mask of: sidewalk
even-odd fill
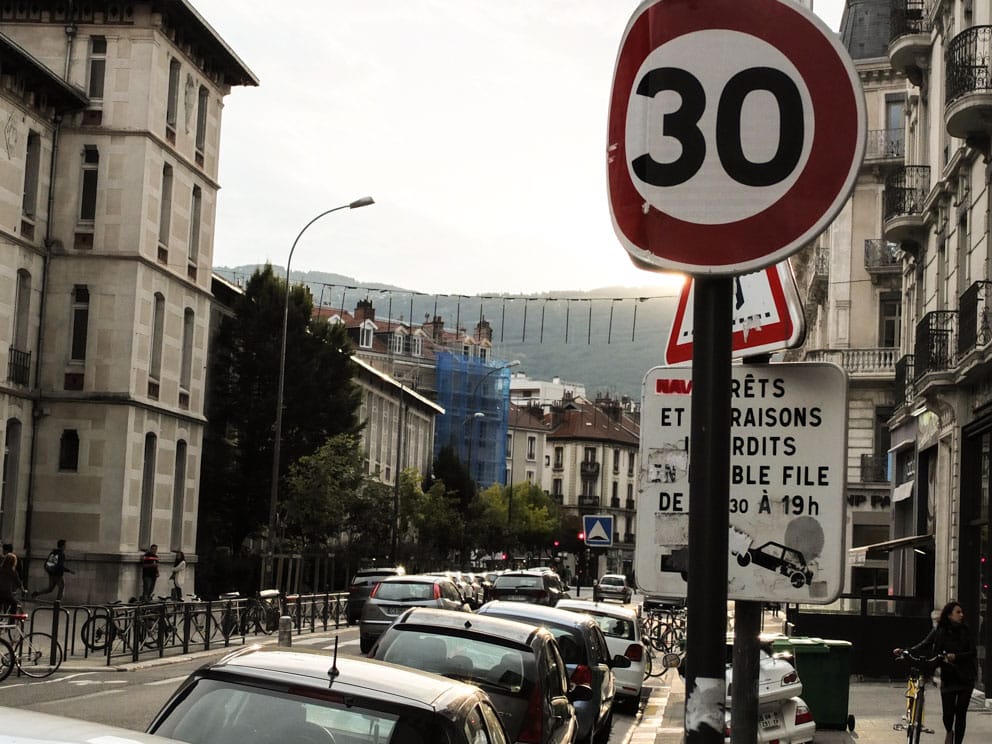
[[[904,710],[903,695],[905,684],[900,681],[859,681],[852,678],[849,690],[849,713],[855,716],[855,731],[821,729],[816,732],[814,741],[818,744],[891,744],[905,740],[905,732],[893,730],[893,724],[899,721]],[[642,719],[629,739],[630,744],[681,744],[683,738],[685,691],[683,681],[673,669],[657,682],[645,707]],[[985,695],[974,693],[967,717],[966,744],[992,741],[992,701],[987,705]],[[940,696],[934,689],[927,697],[927,725],[935,730],[934,734],[923,734],[920,744],[943,744],[943,728],[940,718]]]

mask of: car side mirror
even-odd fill
[[[590,701],[593,697],[593,691],[589,685],[581,684],[577,685],[572,685],[568,692],[568,700],[572,702],[572,703]]]
[[[631,665],[631,661],[628,657],[618,654],[612,658],[610,664],[611,668],[629,668]]]
[[[551,699],[551,716],[560,723],[564,723],[574,715],[573,707],[568,697],[564,696],[557,696]]]

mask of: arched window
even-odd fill
[[[138,539],[140,548],[146,549],[152,542],[152,525],[154,510],[154,494],[157,448],[157,438],[155,434],[149,433],[145,436],[144,450],[143,469],[142,473]]]

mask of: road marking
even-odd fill
[[[188,675],[183,675],[175,677],[151,682],[142,683],[146,686],[154,686],[172,684],[176,684],[186,679]]]

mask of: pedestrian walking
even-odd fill
[[[159,574],[159,557],[157,553],[158,545],[153,543],[144,553],[141,559],[142,583],[142,590],[141,601],[150,601],[154,595],[155,587]]]
[[[937,623],[924,640],[909,650],[915,655],[934,656],[944,654],[944,659],[939,663],[940,673],[940,690],[942,709],[942,721],[946,732],[944,744],[962,744],[966,727],[966,716],[977,674],[975,646],[968,627],[964,623],[964,614],[961,605],[955,601],[950,601],[942,609]],[[896,648],[893,652],[898,656],[903,650]]]
[[[17,571],[17,557],[12,551],[5,553],[0,562],[0,614],[7,614],[17,612],[17,592],[24,592],[25,588]]]
[[[170,575],[170,579],[173,585],[171,592],[172,598],[177,601],[181,601],[183,596],[183,583],[187,566],[185,556],[182,550],[176,549],[174,563]]]
[[[49,583],[47,588],[41,591],[32,592],[30,597],[35,598],[51,592],[57,588],[56,600],[61,601],[64,595],[65,585],[64,574],[74,572],[66,566],[66,556],[65,551],[66,539],[57,540],[57,546],[49,554],[44,563],[44,569],[48,576]]]

